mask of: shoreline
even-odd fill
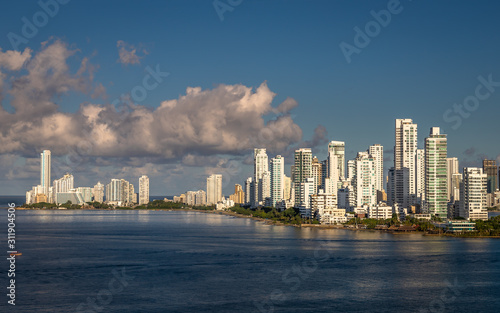
[[[230,216],[240,218],[246,218],[261,222],[267,225],[276,226],[284,226],[302,228],[318,229],[322,230],[327,229],[336,229],[354,231],[358,231],[381,232],[396,235],[420,234],[422,236],[452,237],[457,238],[500,238],[500,236],[489,236],[469,235],[449,233],[440,233],[436,234],[420,231],[390,231],[382,229],[355,228],[351,227],[346,227],[343,225],[332,225],[310,224],[289,224],[277,221],[251,216],[239,214],[234,212],[213,210],[204,210],[184,208],[185,209],[149,209],[137,210],[133,208],[127,209],[118,209],[114,208],[110,209],[97,209],[93,208],[77,209],[46,209],[30,208],[16,207],[16,210],[37,210],[41,211],[45,210],[50,211],[77,211],[81,210],[90,211],[171,211],[194,212]],[[2,210],[5,207],[1,207]]]

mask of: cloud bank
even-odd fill
[[[83,103],[77,112],[71,113],[62,112],[57,102],[62,96],[71,92],[80,92],[90,96],[104,92],[102,84],[92,82],[95,68],[86,57],[81,61],[76,72],[71,71],[67,61],[79,51],[70,49],[67,44],[57,40],[42,45],[41,51],[32,56],[32,51],[27,49],[22,53],[12,51],[0,52],[0,74],[4,83],[0,93],[0,98],[8,93],[13,112],[6,112],[3,101],[0,111],[0,154],[12,154],[35,157],[42,149],[51,149],[54,155],[63,155],[72,150],[88,157],[103,157],[126,158],[135,157],[148,158],[151,162],[163,163],[173,160],[185,160],[187,165],[196,166],[207,156],[222,155],[241,156],[250,152],[255,147],[265,147],[272,153],[278,153],[301,141],[302,130],[293,120],[288,112],[298,105],[295,100],[289,98],[274,108],[272,102],[276,95],[270,90],[265,82],[256,88],[240,85],[220,85],[212,89],[203,89],[199,87],[187,87],[185,94],[176,99],[165,100],[155,108],[132,104],[118,110],[112,104]],[[133,56],[128,62],[135,62]],[[321,132],[314,135],[321,137]]]

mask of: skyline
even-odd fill
[[[98,181],[105,182],[114,177],[129,179],[149,175],[152,195],[171,195],[204,188],[206,176],[224,172],[223,193],[229,196],[235,183],[241,184],[252,174],[252,151],[254,147],[267,147],[271,157],[282,155],[285,160],[285,174],[290,175],[291,154],[296,148],[309,147],[321,160],[326,158],[328,142],[334,140],[346,142],[346,161],[375,143],[385,148],[384,177],[392,162],[394,118],[413,118],[423,135],[434,125],[448,135],[448,157],[459,157],[461,167],[480,166],[483,158],[500,160],[495,122],[500,111],[495,82],[500,81],[500,65],[495,61],[500,48],[496,31],[500,23],[495,16],[499,4],[493,2],[441,4],[401,1],[402,8],[368,45],[348,63],[339,47],[342,42],[353,44],[355,26],[361,29],[374,18],[370,11],[386,10],[390,1],[360,2],[355,5],[335,3],[243,2],[220,19],[211,2],[204,3],[189,1],[152,6],[136,3],[125,5],[70,2],[59,6],[59,11],[14,53],[8,33],[22,34],[23,17],[30,18],[42,8],[35,2],[27,6],[12,2],[0,20],[4,36],[0,36],[1,124],[0,170],[2,195],[21,195],[39,179],[39,154],[45,149],[52,151],[53,179],[60,178],[70,167],[77,186],[92,186]],[[139,104],[115,107],[120,96],[142,86],[148,74],[147,86],[157,84]],[[443,114],[454,109],[454,104],[467,104],[462,124],[455,130],[456,121],[446,121]],[[91,116],[104,127],[110,129],[108,141],[93,139]],[[231,105],[235,99],[227,96],[238,93],[237,102],[249,109],[240,115]],[[90,16],[95,17],[85,30],[79,25]],[[146,17],[153,22],[145,27],[139,20]],[[423,148],[425,135],[418,138],[418,148]],[[105,20],[109,34],[100,35]],[[275,118],[281,123],[270,124],[262,131],[264,125]],[[173,144],[161,138],[180,138]],[[446,25],[440,20],[443,13],[448,17]],[[81,140],[88,137],[82,130],[90,132],[91,141]],[[36,92],[38,99],[30,97],[29,91]],[[109,30],[110,21],[118,26]],[[225,139],[222,145],[214,139]],[[164,127],[170,123],[178,128]],[[168,108],[176,114],[166,114]]]

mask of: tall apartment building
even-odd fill
[[[49,150],[44,150],[41,154],[41,176],[40,174],[41,180],[42,191],[48,198],[49,194],[49,190],[51,185],[51,151]]]
[[[271,183],[270,182],[271,188],[271,206],[276,207],[277,203],[281,202],[284,198],[284,159],[280,154],[274,158],[271,159],[270,165]]]
[[[245,182],[245,204],[247,205],[251,205],[254,201],[253,183],[253,179],[252,177],[248,177]]]
[[[429,136],[425,140],[425,212],[443,218],[447,217],[448,190],[447,181],[447,139],[445,134],[440,134],[440,127],[432,127]]]
[[[484,172],[487,176],[487,193],[491,194],[495,192],[499,188],[498,183],[498,173],[497,171],[498,167],[496,161],[497,160],[485,160],[487,159],[483,160],[483,170]]]
[[[254,202],[252,203],[252,207],[256,207],[264,204],[265,198],[270,196],[270,187],[267,183],[267,176],[265,181],[263,181],[263,176],[269,174],[264,174],[269,172],[268,165],[269,167],[267,152],[266,154],[266,149],[262,148],[260,149],[256,148],[254,151],[254,174],[253,178],[254,192]],[[270,176],[269,178],[269,184],[270,182]]]
[[[460,189],[460,204],[459,208],[460,216],[468,220],[488,220],[488,214],[486,206],[487,184],[487,175],[483,173],[483,168],[465,167],[463,170],[463,180]]]
[[[447,158],[447,199],[449,203],[453,198],[454,192],[454,190],[453,175],[458,174],[459,174],[459,163],[458,158],[454,157],[450,158]],[[456,201],[459,198],[455,198]]]
[[[337,162],[336,166],[338,170],[339,180],[344,181],[346,176],[345,165],[345,142],[339,141],[332,141],[329,143],[328,150],[328,156],[333,155],[337,157]],[[332,166],[336,165],[331,162],[329,162],[328,167],[329,165],[330,173],[331,171]],[[329,160],[331,160],[330,157]]]
[[[220,201],[222,200],[222,175],[218,174],[213,174],[207,178],[207,203],[208,205],[212,205],[216,204]]]
[[[384,172],[384,157],[383,146],[379,144],[375,144],[371,146],[370,146],[368,150],[369,156],[370,154],[373,158],[375,163],[375,170],[376,182],[375,186],[376,190],[384,190],[384,178],[383,180]]]
[[[148,176],[144,175],[139,178],[139,205],[149,204],[149,189],[150,189]]]
[[[422,203],[425,198],[425,149],[417,149],[416,152],[415,159],[416,157],[415,163],[416,169],[415,173],[416,181],[416,197],[417,199],[416,204],[422,204]]]
[[[305,200],[301,198],[301,183],[305,183],[310,177],[314,186],[314,181],[312,178],[312,153],[310,148],[302,148],[295,151],[294,158],[293,175],[292,180],[294,185],[295,191],[295,202],[294,200],[296,206],[301,205]]]
[[[318,159],[316,156],[312,158],[312,162],[311,166],[312,170],[312,178],[313,176],[315,186],[314,187],[315,192],[316,194],[320,188],[321,190],[322,180],[322,170],[321,161],[320,163]]]
[[[377,182],[376,171],[376,160],[367,152],[359,152],[355,159],[354,176],[352,182],[353,190],[354,192],[355,204],[358,208],[364,205],[375,205],[377,198],[377,191],[376,186]]]
[[[414,124],[411,119],[396,119],[395,128],[394,166],[395,171],[394,174],[394,201],[400,204],[401,207],[407,207],[411,204],[416,201],[416,177],[415,172],[416,168],[415,163],[415,159],[418,141],[418,135],[417,124]]]

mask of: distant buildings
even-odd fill
[[[134,191],[134,185],[124,179],[111,179],[110,183],[106,185],[106,202],[110,204],[123,205],[129,204],[133,204],[137,203],[137,197]]]
[[[394,202],[399,204],[403,207],[407,207],[411,204],[416,201],[416,169],[415,165],[417,145],[418,144],[417,131],[417,124],[414,124],[411,119],[396,119],[395,128],[394,166],[394,183],[392,181]]]
[[[139,178],[139,205],[144,205],[149,203],[149,180],[148,176],[144,175]]]

